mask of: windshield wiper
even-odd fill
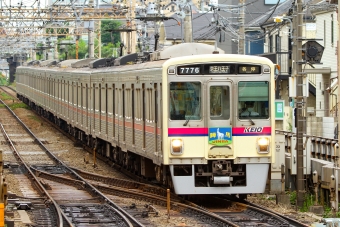
[[[244,110],[239,114],[242,115],[242,113],[247,112],[249,112],[249,115],[248,116],[244,116],[242,117],[246,117],[248,120],[249,118],[249,120],[251,123],[251,125],[255,125],[255,122],[249,117],[251,117],[251,113],[249,111],[245,110]],[[240,119],[243,119],[241,118],[242,116],[241,116]]]
[[[249,116],[248,118],[251,123],[251,125],[255,125],[255,123]]]
[[[193,115],[194,114],[196,114],[192,111],[195,109],[196,111],[197,106],[196,108],[192,106],[191,111],[191,115],[189,115],[188,119],[187,119],[183,125],[183,126],[187,126],[188,123]]]
[[[188,116],[188,118],[183,125],[183,126],[187,126],[188,123],[191,117],[191,114],[189,118]]]

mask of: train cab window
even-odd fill
[[[251,81],[249,82],[239,82],[238,87],[238,113],[239,119],[269,119],[269,83],[266,81]]]
[[[213,120],[226,120],[230,118],[230,91],[229,86],[211,86],[210,89],[210,119]]]
[[[173,120],[201,120],[201,82],[171,82],[169,86],[170,86],[170,95],[169,99],[170,119]]]

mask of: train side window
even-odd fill
[[[146,91],[146,120],[149,122],[153,122],[154,120],[154,114],[153,109],[154,105],[153,92],[152,88],[147,88]]]
[[[140,121],[142,117],[142,113],[140,112],[142,112],[141,107],[142,104],[141,101],[142,103],[141,98],[141,90],[142,89],[138,88],[136,90],[136,111],[135,116],[136,120]]]
[[[100,108],[101,114],[105,114],[106,116],[107,112],[106,100],[107,98],[107,84],[102,84],[105,86],[101,86],[100,93],[100,103],[101,101]]]
[[[158,121],[158,94],[157,87],[157,83],[155,83],[154,86],[154,113],[155,115],[154,118],[156,124]]]
[[[211,86],[210,89],[210,119],[215,120],[226,120],[230,118],[230,90],[229,86]]]
[[[173,120],[201,120],[201,82],[171,82],[169,86],[170,88],[169,98],[170,102],[169,101],[170,119]]]
[[[132,111],[131,94],[132,93],[131,88],[127,87],[125,90],[125,96],[126,102],[125,102],[126,104],[125,109],[126,109],[125,113],[125,117],[126,119],[130,119],[132,115]]]

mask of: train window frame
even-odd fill
[[[142,91],[141,91],[142,89],[138,87],[138,88],[134,89],[137,91],[135,92],[136,98],[136,112],[135,117],[137,121],[141,121],[142,119],[142,110],[141,105],[142,107],[142,99],[141,97]]]
[[[112,97],[109,103],[110,103],[110,106],[112,106],[112,137],[114,140],[116,133],[115,134],[116,127],[115,123],[116,115],[116,108],[115,104],[116,92],[115,94],[116,90],[116,86],[113,82],[111,89],[112,89],[111,92],[110,91]]]
[[[127,86],[126,85],[125,92],[125,110],[126,108],[125,115],[125,119],[131,119],[132,115],[132,91],[131,87]]]
[[[102,117],[102,99],[103,101],[102,94],[102,85],[100,82],[98,85],[98,103],[97,101],[98,107],[98,125],[99,127],[98,132],[101,133],[102,129],[102,125],[101,121]]]
[[[169,110],[168,112],[169,116],[169,120],[173,121],[176,120],[193,120],[191,121],[198,120],[198,121],[202,120],[202,90],[203,90],[201,81],[172,81],[167,85],[169,86],[168,93],[168,100],[170,100],[168,106]],[[192,89],[187,89],[188,92],[185,92],[185,89],[176,89],[181,88],[182,84],[188,87],[188,83],[192,83],[190,85]],[[178,84],[173,86],[175,86],[172,93],[172,84]],[[186,114],[188,113],[195,113],[193,114]]]
[[[100,100],[101,104],[100,105],[100,113],[106,115],[107,111],[106,103],[107,95],[106,93],[107,89],[107,84],[103,83],[100,90]]]
[[[269,116],[270,110],[270,81],[239,81],[237,85],[238,109],[238,113],[237,115],[239,120],[243,120],[256,119],[265,120],[269,119],[270,115]],[[260,87],[261,83],[267,86],[261,86]],[[249,87],[255,87],[253,90]],[[258,94],[260,90],[262,93]],[[254,85],[258,84],[258,87]],[[266,87],[268,89],[263,89]]]
[[[154,96],[153,89],[150,87],[149,87],[145,89],[146,91],[146,122],[151,123],[155,122],[154,121],[154,109],[153,111],[154,105]]]
[[[209,88],[209,93],[210,101],[209,99],[210,116],[210,120],[230,120],[231,115],[230,110],[231,103],[230,96],[231,87],[227,85],[211,85]],[[217,98],[216,97],[215,93],[213,94],[212,88],[214,88],[215,92],[218,92],[218,88],[220,88],[220,94],[219,105],[220,113],[215,115],[213,111],[215,108],[215,112],[216,113],[217,113],[218,106],[216,106],[216,105],[218,101],[217,99],[215,102],[210,99],[215,98]],[[211,107],[214,103],[216,107]]]

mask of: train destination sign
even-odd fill
[[[209,66],[209,74],[229,74],[230,72],[230,66],[228,65],[211,65],[213,66]]]
[[[257,74],[261,73],[261,68],[260,66],[250,65],[241,65],[239,66],[238,67],[238,73],[241,74]]]
[[[255,65],[235,64],[229,64],[218,63],[214,64],[200,64],[192,65],[178,66],[177,69],[177,74],[180,75],[195,75],[214,74],[261,74],[261,68],[263,68],[259,65]]]

